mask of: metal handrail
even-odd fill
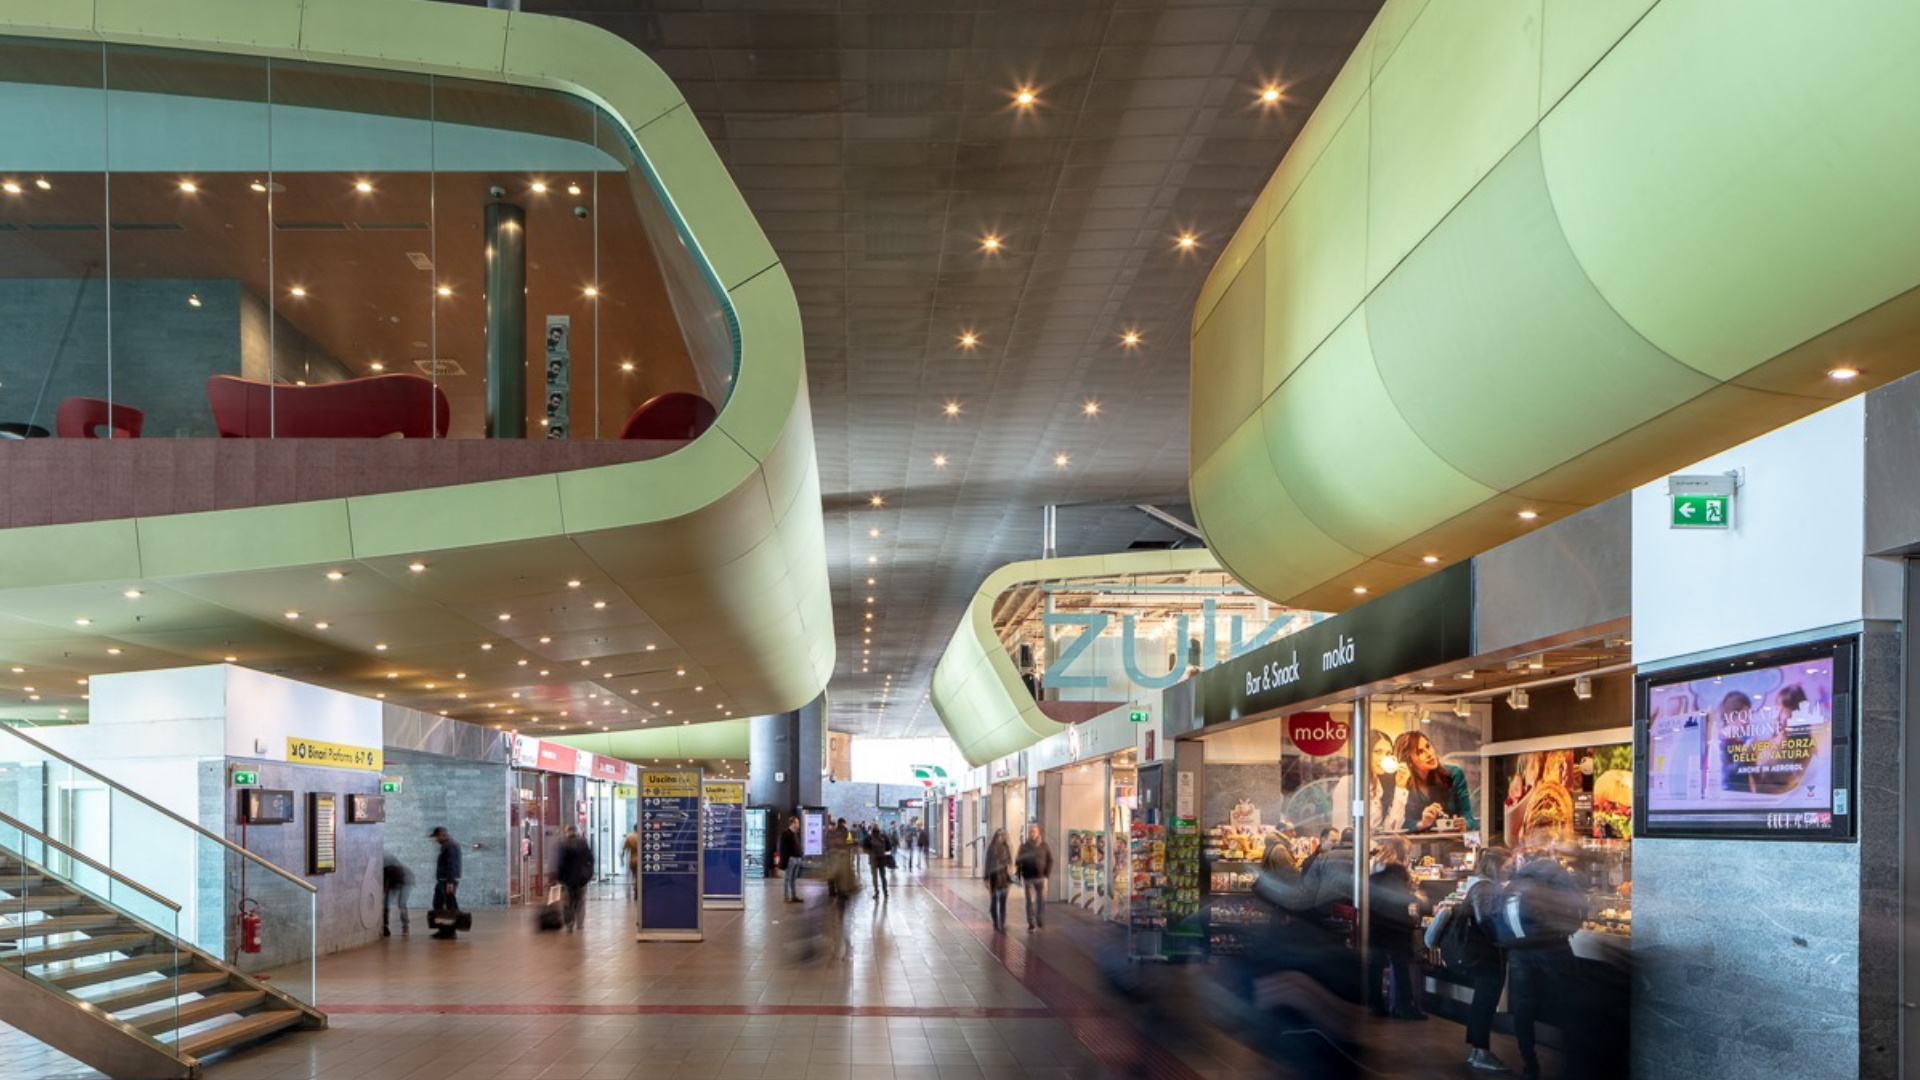
[[[183,910],[180,905],[121,874],[63,843],[0,811],[0,823],[15,829],[109,877],[113,881],[126,886],[171,910],[177,915]],[[24,851],[21,859],[26,863]]]
[[[0,725],[0,729],[28,744],[41,752],[74,768],[143,804],[163,816],[212,841],[229,851],[279,876],[311,894],[317,894],[317,887],[300,877],[208,830],[129,788],[61,753],[34,740],[9,725]]]

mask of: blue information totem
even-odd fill
[[[703,941],[702,886],[701,772],[696,769],[642,769],[639,790],[640,870],[640,907],[637,941]]]
[[[744,838],[745,784],[737,781],[709,781],[704,784],[703,860],[704,864],[704,906],[713,909],[744,909]]]

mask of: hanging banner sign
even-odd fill
[[[744,907],[744,830],[745,784],[735,781],[708,781],[703,785],[705,793],[702,842],[704,875],[703,902],[705,907],[713,909],[740,909]]]
[[[637,941],[702,941],[701,772],[693,769],[650,769],[640,772],[640,906]]]

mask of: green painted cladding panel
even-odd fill
[[[233,510],[163,516],[137,519],[138,535],[145,573],[156,578],[249,571],[350,559],[356,555],[347,501],[333,500]]]
[[[1654,8],[1541,125],[1546,171],[1555,206],[1575,253],[1607,300],[1656,345],[1691,366],[1726,380],[1920,282],[1920,70],[1912,51],[1920,36],[1920,5],[1908,0],[1855,0],[1838,9],[1801,0],[1668,0]]]
[[[301,0],[302,26],[301,51],[323,63],[335,57],[366,57],[380,61],[380,67],[396,70],[430,71],[458,75],[501,72],[506,39],[499,13],[482,8],[455,7],[452,14],[416,3],[387,0]]]
[[[515,542],[565,533],[557,477],[548,475],[352,498],[348,502],[354,549],[360,558],[413,554],[433,550]]]
[[[774,442],[795,420],[795,405],[804,384],[778,377],[789,365],[801,365],[802,329],[798,307],[790,281],[782,267],[775,265],[734,288],[732,294],[738,308],[741,340],[758,356],[777,356],[786,363],[741,370],[734,395],[716,423],[754,459],[765,460]]]
[[[1496,493],[1450,467],[1415,435],[1394,408],[1369,355],[1365,317],[1357,313],[1296,373],[1287,393],[1277,395],[1263,410],[1265,442],[1279,478],[1302,512],[1345,548],[1377,557],[1413,533],[1437,525]]]
[[[1370,51],[1362,52],[1357,50],[1354,60],[1350,65],[1372,77],[1388,64],[1406,35],[1429,5],[1430,0],[1389,0],[1381,8],[1369,31]]]
[[[1265,284],[1263,395],[1271,393],[1337,328],[1363,299],[1367,287],[1365,259],[1367,228],[1364,204],[1351,195],[1366,188],[1368,175],[1369,113],[1364,107],[1356,109],[1328,145],[1316,167],[1303,181],[1268,233]]]
[[[1549,111],[1614,46],[1653,5],[1657,0],[1544,0],[1541,84],[1540,97],[1542,110]]]
[[[1435,3],[1427,5],[1375,80],[1371,95],[1371,159],[1368,188],[1367,280],[1370,286],[1384,278],[1536,123],[1540,49],[1540,0],[1498,0],[1492,3]]]
[[[138,580],[143,571],[139,540],[133,520],[0,530],[0,588],[26,588],[100,581]]]
[[[668,200],[691,230],[695,243],[708,257],[722,286],[730,292],[776,264],[776,256],[692,111],[683,105],[644,125],[641,148],[666,189]]]
[[[1664,356],[1633,331],[1597,294],[1560,233],[1533,136],[1528,136],[1380,287],[1367,307],[1373,358],[1393,400],[1392,416],[1405,418],[1427,447],[1489,489],[1506,490],[1710,389],[1712,381]]]
[[[1261,422],[1255,421],[1238,428],[1215,456],[1192,475],[1189,484],[1199,522],[1219,560],[1244,581],[1259,580],[1263,591],[1271,587],[1282,593],[1317,585],[1327,564],[1346,569],[1361,563],[1361,555],[1332,539],[1302,511],[1275,473]]]
[[[575,92],[623,120],[631,128],[641,127],[683,103],[681,93],[651,59],[636,64],[630,45],[606,31],[578,20],[543,20],[530,31],[528,19],[510,19],[502,69],[507,77],[575,87]]]
[[[1238,425],[1254,414],[1265,392],[1261,386],[1261,344],[1266,317],[1265,262],[1263,247],[1255,245],[1245,271],[1237,275],[1203,323],[1194,328],[1190,407],[1194,421],[1190,431],[1190,452],[1195,463],[1206,460]]]
[[[291,5],[259,2],[255,0],[200,0],[156,3],[151,0],[95,0],[95,30],[105,38],[127,40],[176,39],[186,43],[213,39],[244,47],[282,49],[297,47],[301,37],[302,10]]]

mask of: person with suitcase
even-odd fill
[[[584,927],[585,889],[594,876],[592,851],[589,842],[581,836],[577,825],[567,825],[564,832],[564,838],[560,846],[556,877],[564,892],[563,923],[568,933]]]
[[[436,863],[434,889],[428,923],[436,927],[433,938],[441,940],[454,940],[460,911],[457,898],[457,889],[462,870],[462,854],[458,845],[443,826],[436,826],[428,836],[440,845]]]

